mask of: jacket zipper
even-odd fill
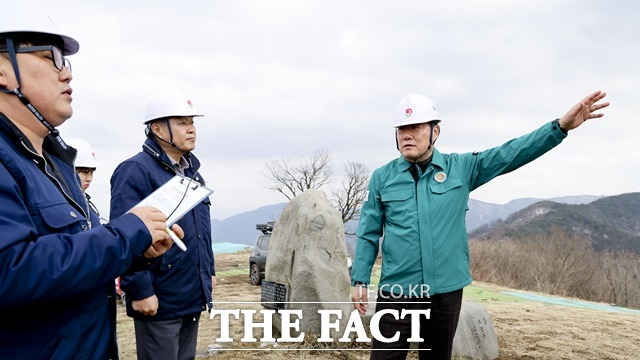
[[[48,172],[46,167],[47,163],[46,159],[33,151],[21,141],[22,146],[33,156],[39,160],[43,161],[44,173],[51,179],[52,179],[68,201],[70,201],[74,207],[82,213],[87,221],[89,228],[91,228],[91,221],[87,214],[81,206],[68,194],[67,194],[62,185],[57,178]]]

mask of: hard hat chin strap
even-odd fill
[[[39,112],[30,102],[26,96],[21,92],[19,88],[17,88],[12,91],[18,98],[32,113],[49,131],[50,134],[54,136],[58,136],[59,134],[58,130],[53,127]]]
[[[183,153],[188,153],[188,151],[183,150],[173,143],[173,138],[172,131],[170,123],[170,118],[166,118],[166,123],[170,138],[169,140],[169,144],[174,148],[177,150],[182,152]]]
[[[167,118],[165,119],[169,134],[169,141],[166,140],[162,138],[154,132],[152,130],[151,132],[156,138],[168,144],[174,148],[175,149],[183,153],[189,153],[189,151],[186,151],[180,148],[176,145],[173,143],[173,139],[172,132],[170,124],[170,120],[171,119]]]
[[[17,57],[13,40],[10,36],[5,38],[5,40],[7,48],[14,71],[18,83],[18,87],[19,89],[21,83],[21,79],[19,69],[17,62]],[[11,92],[10,91],[6,89],[2,89],[3,92],[7,93]]]
[[[428,148],[417,158],[420,159],[426,155],[432,148],[433,143],[433,136],[434,122],[429,122],[430,130],[430,139]]]
[[[433,144],[434,146],[433,135],[433,131],[435,123],[435,122],[432,121],[428,122],[428,123],[430,127],[430,140],[429,145],[427,149],[420,157],[424,156],[432,147]],[[395,134],[396,147],[398,151],[399,149],[399,143],[397,137],[397,133],[398,129],[397,127],[394,136]]]
[[[433,144],[434,144],[433,137],[433,132],[435,123],[432,120],[430,123],[429,121],[430,131],[430,143],[427,150],[428,151],[431,149]],[[426,152],[425,153],[426,155]]]
[[[17,96],[21,103],[25,105],[31,112],[48,130],[50,135],[54,136],[64,149],[68,149],[66,143],[60,138],[58,130],[53,127],[40,113],[30,102],[29,99],[20,91],[21,79],[14,44],[11,37],[6,37],[6,43],[18,85],[15,89],[9,90],[6,88],[0,88],[0,91],[9,94],[13,94]]]

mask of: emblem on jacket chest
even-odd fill
[[[444,172],[440,171],[442,172],[437,172],[434,176],[434,180],[439,183],[441,183],[445,181],[447,177],[447,176]]]

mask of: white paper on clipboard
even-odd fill
[[[188,212],[210,195],[213,191],[196,181],[180,175],[175,176],[140,202],[134,207],[145,206],[151,206],[160,210],[166,217],[173,213],[166,221],[168,228],[180,219]]]

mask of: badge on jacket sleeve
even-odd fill
[[[439,172],[434,175],[434,180],[440,183],[444,182],[446,180],[447,176],[444,172]]]

